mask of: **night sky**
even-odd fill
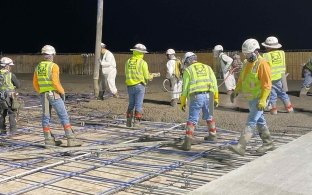
[[[192,51],[211,50],[215,44],[222,44],[226,50],[240,50],[243,41],[248,38],[256,38],[261,44],[267,36],[273,35],[277,37],[285,50],[312,49],[312,15],[311,11],[312,1],[308,0],[287,1],[283,0],[265,0],[261,1],[243,0],[121,0],[104,0],[103,39],[109,49],[114,52],[128,52],[133,45],[139,42],[145,44],[149,52],[162,52],[169,48],[173,48],[179,51]],[[48,44],[54,45],[58,53],[89,53],[94,51],[96,28],[97,0],[0,0],[1,33],[0,40],[0,53],[38,53],[43,45]]]

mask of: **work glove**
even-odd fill
[[[219,106],[219,95],[217,91],[215,94],[214,92],[214,106],[217,107]]]
[[[181,96],[180,99],[180,107],[181,111],[185,112],[186,102],[186,96]]]
[[[65,92],[64,94],[60,94],[62,100],[65,102]]]
[[[235,92],[231,93],[230,98],[231,103],[234,103],[234,99],[238,96],[238,93],[234,91]]]
[[[266,101],[270,93],[270,90],[265,89],[263,90],[262,91],[262,92],[260,96],[258,104],[257,103],[258,110],[263,111],[265,108],[267,104]]]

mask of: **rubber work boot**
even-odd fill
[[[251,132],[246,131],[242,133],[239,139],[239,141],[237,145],[230,145],[228,149],[233,152],[242,156],[246,155],[245,154],[247,144],[251,138],[252,136],[252,132]],[[247,128],[249,128],[248,126]]]
[[[259,153],[264,153],[266,152],[274,149],[274,145],[268,128],[269,127],[265,126],[259,127],[258,125],[258,129],[261,140],[262,138],[263,143],[264,144],[255,151]]]
[[[105,91],[99,91],[99,94],[97,98],[99,100],[104,100],[104,95]]]
[[[310,89],[311,88],[302,87],[299,94],[299,98],[301,95],[307,95],[307,94]]]
[[[293,107],[290,102],[289,100],[284,102],[283,101],[285,108],[285,110],[289,113],[293,113],[294,111]]]
[[[133,111],[128,111],[127,114],[127,119],[126,126],[129,127],[133,127]]]
[[[272,106],[271,111],[270,109],[270,114],[273,115],[277,115],[277,107],[276,106]]]
[[[135,111],[134,122],[134,127],[140,127],[140,122],[142,118],[142,114],[139,112]]]
[[[71,127],[69,128],[64,128],[65,132],[65,135],[67,139],[67,146],[70,147],[74,147],[81,146],[82,144],[82,142],[76,138],[76,134],[75,136],[73,129],[72,131]]]
[[[195,127],[193,123],[187,122],[186,130],[186,134],[184,140],[184,141],[181,147],[183,151],[184,150],[187,151],[191,150],[191,146],[194,141],[194,138],[193,134]]]
[[[71,135],[66,135],[67,139],[67,146],[70,147],[77,147],[82,145],[82,142],[80,140],[76,139],[76,135],[74,134],[69,134]]]
[[[54,135],[50,132],[44,132],[44,136],[45,140],[44,139],[45,145],[45,147],[48,148],[52,146],[59,146],[63,143],[62,142],[61,140],[55,140],[55,139]]]
[[[217,133],[215,132],[209,131],[209,134],[204,137],[204,140],[209,141],[217,141]]]
[[[176,107],[178,102],[178,99],[171,99],[170,105],[173,107]]]
[[[113,97],[118,99],[120,97],[117,91],[114,95],[113,93]]]
[[[217,139],[216,128],[214,119],[210,120],[207,120],[207,124],[209,133],[208,135],[204,137],[204,140],[209,141],[217,141]]]

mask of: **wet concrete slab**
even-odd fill
[[[265,194],[276,195],[308,195],[312,194],[312,132],[311,132],[295,140],[278,148],[259,158],[203,186],[189,193],[191,195],[202,195],[206,194],[213,195],[229,195],[227,194],[236,195],[236,194],[243,195],[261,195]]]

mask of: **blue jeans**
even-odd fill
[[[200,111],[202,110],[202,119],[207,121],[208,120],[212,120],[213,116],[209,114],[209,92],[208,94],[204,94],[190,95],[189,115],[188,120],[190,122],[191,122],[195,125],[198,123]],[[213,98],[212,96],[211,98]]]
[[[312,84],[312,74],[310,70],[306,69],[305,69],[303,74],[304,76],[303,87],[308,88],[310,88]]]
[[[42,106],[42,126],[44,127],[48,127],[50,123],[51,116],[50,116],[49,112],[51,112],[51,108],[52,106],[55,110],[63,126],[66,125],[70,124],[69,117],[65,107],[65,105],[62,99],[61,98],[55,99],[54,96],[49,96],[48,92],[40,94],[40,98]]]
[[[249,113],[246,125],[253,128],[256,128],[257,124],[260,127],[266,126],[266,121],[264,117],[264,112],[258,110],[257,105],[259,101],[258,97],[257,99],[251,100],[249,102]]]
[[[137,84],[139,85],[132,86],[128,86],[127,88],[129,99],[128,112],[132,111],[135,107],[135,111],[141,113],[142,113],[143,109],[143,103],[145,91],[145,86],[141,84]]]
[[[279,98],[284,102],[290,102],[288,94],[284,91],[283,92],[283,88],[282,81],[280,80],[276,80],[278,81],[272,81],[272,87],[271,92],[269,98],[269,105],[275,105],[276,107],[277,98]]]

